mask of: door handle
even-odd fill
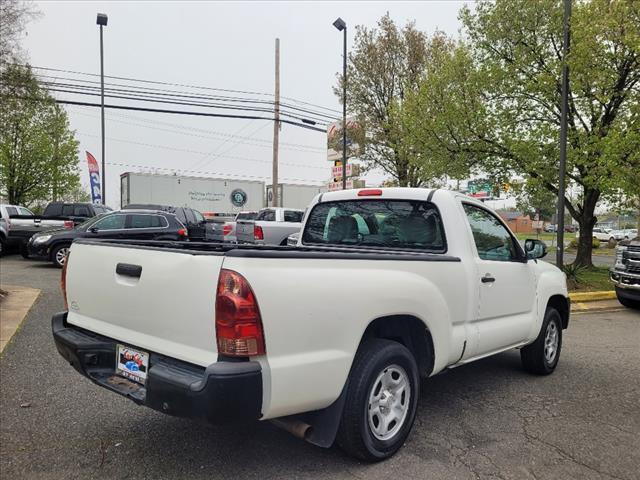
[[[495,282],[495,278],[489,274],[484,274],[486,275],[482,277],[481,280],[482,283],[491,283]]]
[[[120,275],[132,277],[136,278],[140,278],[142,271],[142,266],[138,265],[128,264],[122,263],[118,263],[116,269],[116,273]]]

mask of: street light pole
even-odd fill
[[[342,189],[346,191],[347,173],[347,122],[346,118],[347,92],[347,27],[346,22],[339,17],[333,24],[338,30],[343,32],[343,75],[342,79],[343,87],[343,120],[342,124],[343,142],[342,169]]]
[[[106,193],[105,154],[105,121],[104,98],[104,65],[103,42],[103,27],[107,25],[108,18],[106,14],[97,13],[97,23],[100,28],[100,67],[101,89],[101,158],[102,174],[101,197],[103,205],[106,204]]]
[[[564,221],[565,199],[565,184],[567,141],[567,122],[569,69],[568,68],[567,57],[569,49],[570,35],[571,0],[564,0],[563,35],[563,43],[562,56],[563,64],[562,69],[561,102],[561,115],[560,138],[559,152],[560,156],[559,161],[559,179],[557,209],[557,241],[556,262],[557,268],[563,268],[564,264]]]

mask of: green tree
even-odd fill
[[[517,185],[513,185],[516,199],[516,205],[518,209],[528,214],[533,218],[536,213],[540,215],[540,220],[549,220],[555,215],[556,209],[557,195],[540,185],[533,180],[529,180]]]
[[[408,92],[417,89],[424,74],[438,52],[452,46],[452,41],[439,32],[430,38],[415,28],[414,23],[409,23],[403,28],[399,28],[387,14],[380,19],[376,28],[371,29],[361,26],[356,27],[354,46],[348,57],[347,107],[350,113],[356,116],[366,136],[359,157],[370,168],[379,168],[388,174],[401,186],[419,186],[432,178],[424,162],[416,162],[416,152],[412,151],[412,145],[404,143],[406,136],[401,119],[404,100]],[[334,90],[337,96],[342,97],[342,77],[338,74],[338,85]]]
[[[66,113],[49,95],[40,88],[29,67],[22,67],[8,63],[0,72],[0,95],[2,99],[0,109],[0,195],[6,197],[10,203],[30,205],[41,200],[62,198],[66,193],[76,190],[79,186],[78,159],[78,143],[70,129]]]
[[[410,126],[413,143],[423,151],[423,157],[442,168],[457,163],[461,170],[480,170],[497,176],[521,174],[557,196],[558,190],[558,144],[561,102],[562,32],[562,2],[555,0],[499,0],[478,2],[473,11],[463,8],[461,16],[465,29],[465,42],[446,55],[441,67],[428,73],[418,94],[412,97],[405,124]],[[581,227],[575,265],[592,266],[592,230],[596,220],[594,213],[598,201],[609,198],[621,189],[640,184],[640,165],[632,147],[638,143],[640,90],[640,2],[629,0],[574,2],[571,24],[571,49],[568,63],[570,71],[567,173],[570,191],[578,193],[566,199],[566,208]]]

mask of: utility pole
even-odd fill
[[[104,66],[103,43],[103,27],[107,25],[108,19],[107,15],[99,13],[97,16],[97,23],[100,28],[100,67],[101,89],[101,148],[102,176],[101,197],[103,206],[106,203],[106,183],[105,160],[105,128],[104,95]]]
[[[557,209],[557,242],[556,263],[557,267],[562,269],[564,265],[563,257],[564,253],[564,222],[565,200],[565,178],[566,164],[567,142],[567,122],[569,72],[567,59],[570,43],[570,34],[571,0],[564,0],[563,35],[563,42],[562,57],[563,65],[562,69],[561,104],[561,117],[560,140],[559,151],[560,155],[559,162],[559,179]]]
[[[273,151],[272,182],[272,207],[279,207],[278,184],[278,166],[279,144],[279,134],[280,122],[279,124],[280,106],[280,47],[279,38],[275,38],[275,92],[274,115]]]
[[[347,179],[347,117],[347,68],[347,28],[345,23],[343,31],[343,150],[342,173],[342,189],[346,191]]]

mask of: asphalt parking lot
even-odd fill
[[[424,381],[416,425],[405,447],[391,460],[371,465],[358,463],[335,448],[324,450],[305,443],[267,423],[216,427],[166,416],[142,407],[94,385],[77,374],[56,352],[50,333],[50,315],[63,309],[59,288],[60,271],[49,264],[11,256],[0,259],[0,281],[4,284],[30,286],[43,290],[41,296],[0,358],[0,476],[7,479],[168,478],[229,479],[233,478],[360,479],[397,478],[450,479],[638,479],[640,462],[640,313],[624,310],[574,316],[566,333],[559,368],[549,377],[531,377],[520,368],[519,354],[514,350]]]

